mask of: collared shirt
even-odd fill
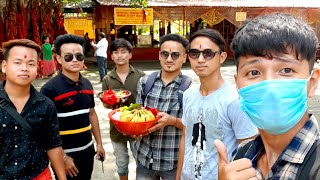
[[[145,136],[140,139],[136,141],[137,154],[136,155],[138,162],[147,168],[154,170],[161,171],[166,171],[171,170],[177,167],[179,145],[181,137],[182,131],[174,126],[167,126],[163,128],[154,132],[147,136]],[[146,96],[143,102],[141,95],[147,80],[148,76],[145,76],[140,79],[137,87],[138,93],[136,102],[145,106],[153,108],[157,108],[160,112],[164,112],[175,117],[182,118],[182,110],[179,103],[178,98],[179,85],[181,84],[182,78],[182,74],[176,77],[177,78],[165,86],[159,72],[152,88]]]
[[[300,165],[304,162],[305,158],[311,147],[315,142],[317,140],[319,140],[319,131],[317,121],[315,117],[311,116],[302,129],[299,131],[276,161],[272,167],[270,172],[268,172],[267,176],[263,178],[262,173],[258,170],[257,166],[257,162],[261,153],[264,152],[264,146],[260,135],[254,140],[253,140],[252,144],[246,152],[244,158],[248,158],[248,159],[252,160],[253,167],[256,169],[256,175],[259,180],[266,179],[282,179],[291,180],[295,179]]]
[[[106,39],[107,38],[102,38],[97,44],[93,44],[93,46],[94,46],[98,49],[95,52],[95,56],[98,56],[107,58],[107,54],[108,42]]]
[[[58,123],[56,109],[52,101],[35,90],[34,86],[30,86],[30,96],[20,115],[32,126],[32,134],[28,134],[23,128],[7,111],[0,107],[0,179],[10,179],[29,180],[37,176],[47,167],[49,162],[46,150],[61,146],[61,140],[59,134]],[[0,86],[0,101],[5,101],[12,104],[4,88],[6,81],[4,81]]]
[[[104,77],[102,84],[102,90],[108,90],[109,88],[114,89],[118,89],[129,90],[132,94],[124,104],[124,105],[128,106],[132,103],[135,103],[137,94],[137,84],[140,78],[144,76],[145,74],[144,72],[134,68],[130,65],[129,68],[129,72],[123,85],[122,81],[116,72],[116,68],[115,68],[109,72],[107,76]],[[119,132],[115,127],[112,122],[111,120],[110,123],[110,137],[112,141],[117,142],[125,142],[128,140],[127,136],[124,136],[123,133]]]
[[[57,113],[59,121],[59,125],[60,135],[63,143],[62,146],[65,152],[69,153],[82,151],[90,147],[93,143],[92,139],[91,126],[89,116],[90,108],[94,108],[95,104],[94,99],[94,93],[92,85],[89,80],[85,78],[80,74],[79,81],[75,82],[67,77],[61,72],[59,75],[53,78],[49,81],[42,87],[40,92],[48,97],[53,100],[55,104],[57,109]]]

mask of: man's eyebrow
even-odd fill
[[[300,61],[296,59],[291,59],[280,57],[273,57],[274,60],[283,62],[288,63],[298,64],[302,61]]]
[[[257,59],[253,59],[251,60],[246,62],[239,67],[239,69],[243,68],[244,66],[251,65],[257,63],[261,61],[261,58],[255,58]]]
[[[13,60],[18,61],[23,61],[23,59],[18,57],[14,57]],[[37,62],[35,61],[38,61],[34,59],[30,59],[29,61],[28,59],[28,62],[33,61]]]
[[[281,62],[295,64],[299,64],[300,61],[296,59],[291,59],[280,57],[274,57],[270,60],[280,61]],[[254,64],[260,62],[262,59],[258,57],[258,58],[248,61],[243,64],[239,67],[239,69],[243,68],[245,66]]]

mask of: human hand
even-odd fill
[[[149,133],[156,131],[169,125],[174,125],[176,123],[177,119],[177,118],[172,116],[168,114],[163,112],[159,112],[156,116],[157,117],[161,117],[157,122],[157,124],[149,129]]]
[[[96,158],[101,161],[103,161],[105,158],[105,151],[102,145],[101,144],[97,144]],[[103,158],[103,160],[101,159],[100,158],[100,154]]]
[[[218,153],[218,179],[221,180],[235,180],[233,179],[240,180],[257,180],[255,169],[252,167],[252,163],[250,159],[244,158],[230,162],[228,162],[228,155],[226,147],[221,141],[216,139],[214,142],[215,145]]]
[[[76,166],[75,166],[73,158],[71,158],[71,157],[67,155],[65,161],[65,168],[66,174],[70,176],[71,177],[77,176],[77,175],[79,172]]]

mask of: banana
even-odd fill
[[[150,121],[155,119],[155,117],[151,112],[144,108],[139,109],[139,107],[132,109],[128,109],[131,107],[124,109],[126,108],[121,109],[122,113],[120,116],[120,121],[129,122],[145,122]],[[137,105],[139,104],[131,104],[130,106],[132,107]]]
[[[144,108],[144,112],[146,115],[146,121],[150,121],[155,119],[155,116],[149,111],[145,109]]]
[[[139,122],[139,118],[137,114],[135,115],[134,116],[131,121],[132,122]]]
[[[135,117],[134,116],[133,114],[128,114],[124,116],[121,115],[120,117],[120,121],[127,122],[133,121],[131,120]]]

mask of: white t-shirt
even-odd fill
[[[217,168],[218,157],[216,149],[214,145],[214,139],[220,139],[226,145],[229,159],[230,161],[232,153],[238,146],[237,139],[243,139],[251,137],[258,133],[257,128],[253,125],[244,112],[241,111],[236,89],[225,83],[224,85],[207,96],[202,96],[200,93],[200,85],[195,85],[186,90],[183,97],[183,111],[182,122],[186,128],[185,137],[185,148],[183,165],[181,177],[182,180],[197,179],[202,180],[217,179]]]
[[[102,38],[97,44],[93,44],[93,46],[94,46],[98,49],[95,52],[95,56],[98,56],[107,58],[108,40],[107,42],[106,38]]]

